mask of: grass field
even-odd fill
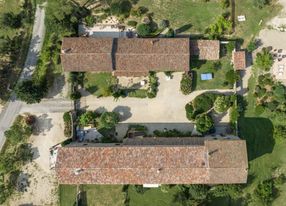
[[[212,1],[206,3],[200,0],[191,1],[189,0],[139,0],[138,5],[147,7],[151,12],[154,12],[154,19],[158,22],[163,19],[168,19],[172,28],[176,29],[183,28],[186,24],[188,26],[184,32],[203,33],[208,26],[215,21],[216,17],[223,12],[218,2]]]
[[[285,119],[285,115],[276,115],[272,113],[268,112],[264,112],[262,115],[258,116],[255,113],[255,100],[252,94],[255,84],[258,73],[256,69],[254,69],[253,75],[249,82],[249,94],[247,98],[248,105],[244,116],[239,119],[239,126],[240,136],[247,140],[247,144],[249,163],[249,183],[244,192],[252,192],[260,181],[267,179],[272,177],[275,168],[279,168],[285,175],[286,171],[286,158],[285,154],[286,142],[275,142],[273,135],[273,129],[274,125],[279,124],[286,124],[286,122],[282,120]],[[272,204],[278,206],[286,202],[286,188],[285,184],[281,187],[282,191],[279,197]],[[254,204],[259,206],[262,203],[256,202]]]
[[[230,10],[230,8],[226,9],[222,9],[219,1],[212,1],[206,2],[202,0],[139,0],[138,5],[147,7],[151,12],[154,12],[154,19],[158,22],[163,19],[168,19],[172,28],[176,29],[183,28],[183,33],[200,34],[204,34],[205,30],[210,24],[214,23],[216,18],[223,13]],[[238,38],[243,38],[245,41],[245,45],[250,41],[252,37],[256,35],[265,25],[266,22],[272,17],[276,16],[279,11],[282,8],[276,4],[275,5],[275,0],[273,5],[267,6],[261,9],[254,6],[253,0],[240,0],[235,2],[235,19],[236,17],[235,25],[235,32],[232,36]],[[239,15],[246,15],[246,21],[239,23],[236,18]],[[260,19],[263,22],[259,25]]]
[[[116,78],[111,75],[113,74],[109,73],[86,73],[85,75],[85,79],[84,86],[87,91],[94,95],[98,97],[105,96],[110,96],[111,94],[111,92],[110,87],[114,84],[116,83]]]
[[[81,185],[80,187],[83,192],[82,199],[83,200],[82,205],[103,206],[107,205],[118,206],[123,206],[124,204],[125,197],[123,192],[122,191],[123,186],[117,185]],[[77,186],[73,185],[60,185],[59,191],[60,205],[61,206],[70,206],[74,205],[77,191]]]
[[[224,82],[226,73],[230,70],[234,70],[230,64],[228,57],[222,57],[220,61],[216,61],[217,65],[217,67],[215,63],[214,65],[214,61],[208,61],[204,62],[202,61],[198,61],[198,64],[193,62],[195,64],[191,66],[191,69],[194,73],[194,90],[215,89],[227,89],[230,87],[223,84]],[[204,73],[212,73],[213,75],[213,79],[211,80],[201,80],[201,74],[203,74]]]
[[[273,17],[276,16],[281,9],[281,7],[276,4],[275,5],[276,0],[272,0],[273,4],[265,7],[261,9],[254,6],[253,4],[253,0],[238,0],[240,1],[236,1],[235,10],[235,16],[241,15],[245,15],[246,17],[246,21],[244,22],[239,23],[236,18],[236,31],[234,35],[238,37],[239,38],[243,38],[245,43],[243,45],[247,45],[250,40],[256,35],[257,35],[262,28],[264,28],[266,22]],[[259,24],[262,19],[261,25],[259,25]]]

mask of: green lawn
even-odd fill
[[[218,61],[192,61],[191,69],[194,73],[194,88],[195,90],[214,89],[227,89],[231,87],[223,84],[224,82],[226,73],[230,70],[233,70],[233,68],[230,64],[229,58],[227,57],[223,57]],[[212,73],[213,75],[213,79],[211,80],[201,80],[201,74],[204,73]],[[217,62],[219,66],[217,66],[213,63]]]
[[[252,94],[256,83],[256,79],[258,75],[258,71],[255,68],[253,71],[254,74],[249,81],[249,94],[247,98],[248,105],[244,116],[239,119],[239,126],[240,136],[247,140],[247,144],[249,163],[249,183],[245,190],[245,194],[246,192],[252,193],[252,192],[260,181],[267,179],[272,177],[273,171],[276,168],[280,168],[285,174],[286,168],[286,158],[285,154],[286,142],[275,142],[273,135],[273,129],[274,125],[279,124],[286,124],[285,119],[285,114],[277,115],[277,113],[265,112],[259,116],[255,114],[255,99]],[[279,197],[274,201],[273,205],[280,205],[286,201],[286,188],[285,184],[281,187],[282,191]],[[253,205],[262,205],[258,202],[254,202]]]
[[[85,79],[84,86],[87,91],[94,95],[98,97],[105,96],[110,96],[111,94],[111,92],[110,87],[114,84],[116,83],[116,78],[111,75],[113,74],[109,73],[86,73],[85,75]]]
[[[236,12],[235,16],[241,15],[245,15],[246,17],[246,21],[244,22],[238,22],[236,18],[236,29],[235,36],[239,37],[244,39],[245,43],[246,46],[251,39],[251,38],[258,34],[260,30],[264,27],[267,21],[268,20],[277,15],[280,10],[281,10],[281,6],[279,6],[276,4],[267,6],[261,9],[257,8],[253,6],[253,0],[238,0],[240,1],[236,1],[236,5],[235,8]],[[260,21],[261,19],[262,21],[261,25],[259,25]],[[274,2],[278,2],[275,0],[271,1]]]
[[[124,205],[125,197],[124,193],[122,191],[123,186],[117,185],[81,185],[80,187],[83,192],[82,195],[83,205],[102,206],[122,206]],[[60,206],[70,206],[74,205],[77,191],[77,186],[75,185],[60,185],[59,192]]]
[[[170,21],[170,25],[175,29],[179,29],[180,28],[186,32],[199,33],[203,33],[208,26],[215,21],[216,17],[222,13],[223,11],[220,6],[218,2],[212,1],[206,3],[201,0],[163,0],[165,1],[159,0],[139,0],[138,5],[148,7],[149,11],[154,12],[154,19],[159,23],[161,19],[166,19]]]

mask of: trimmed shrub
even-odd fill
[[[204,134],[208,133],[212,130],[214,129],[214,123],[213,119],[210,116],[206,114],[203,114],[196,117],[196,130],[201,133]]]
[[[131,20],[127,22],[128,27],[129,26],[136,27],[137,23],[136,21],[132,20]]]
[[[192,73],[184,73],[181,80],[180,85],[181,92],[185,95],[187,95],[191,93],[192,91],[192,84],[193,84],[192,80],[193,76]]]
[[[230,106],[230,100],[229,96],[218,96],[215,101],[214,104],[214,110],[218,113],[222,113],[226,111],[227,111],[227,110]]]
[[[201,113],[205,112],[209,110],[213,107],[214,103],[215,100],[218,95],[213,93],[204,93],[196,97],[193,101],[193,105],[195,110],[196,110],[200,113]]]
[[[171,28],[170,27],[165,35],[166,37],[170,38],[175,37],[175,33],[174,29]]]
[[[142,23],[138,25],[137,24],[136,30],[138,35],[144,37],[144,36],[148,36],[152,33],[152,29],[150,24],[146,24]]]
[[[114,2],[113,0],[110,6],[110,10],[112,15],[119,16],[121,16],[128,17],[130,13],[130,11],[132,7],[132,5],[130,1],[128,0],[115,0]]]

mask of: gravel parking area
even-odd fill
[[[49,148],[56,144],[60,143],[65,139],[63,131],[64,130],[63,113],[49,113],[45,114],[37,114],[37,120],[35,134],[31,135],[30,142],[32,145],[32,149],[34,153],[34,158],[32,162],[27,164],[22,168],[22,172],[28,176],[28,180],[30,185],[27,188],[26,192],[14,194],[7,205],[47,205],[57,205],[58,198],[57,189],[58,185],[54,171],[49,169]]]

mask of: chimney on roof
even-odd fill
[[[159,174],[163,169],[164,168],[161,168],[157,169],[157,174]]]
[[[216,149],[214,150],[209,152],[208,155],[210,156],[215,153],[219,151],[220,150]]]
[[[76,175],[78,175],[84,170],[82,168],[76,168],[74,171],[75,176]]]
[[[65,54],[71,51],[71,48],[65,48],[67,49],[63,49],[62,48],[61,53]]]

